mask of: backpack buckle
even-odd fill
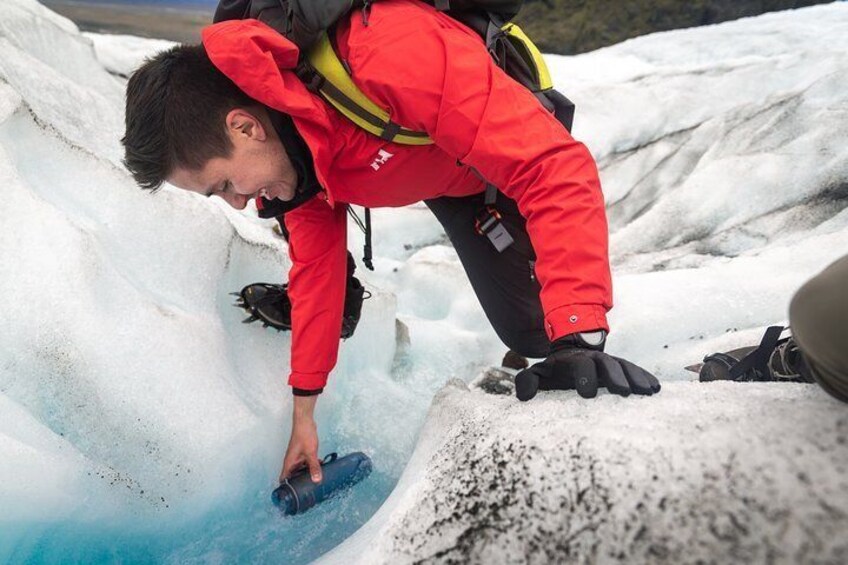
[[[321,89],[325,86],[326,79],[306,62],[302,60],[295,69],[295,73],[307,89],[314,94],[320,94]]]
[[[474,229],[480,235],[485,235],[499,253],[508,248],[515,241],[501,221],[502,217],[498,210],[491,206],[486,206],[476,215]]]

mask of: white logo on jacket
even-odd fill
[[[383,165],[394,155],[382,149],[380,149],[378,155],[370,165],[373,170],[378,171],[382,165]]]

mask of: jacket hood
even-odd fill
[[[312,154],[319,182],[326,190],[326,183],[320,171],[327,170],[333,159],[334,151],[332,144],[334,125],[326,106],[320,98],[310,92],[294,72],[298,65],[299,51],[297,46],[275,30],[260,21],[251,19],[226,21],[206,27],[201,31],[202,43],[213,65],[232,81],[246,94],[261,104],[291,116],[298,131],[306,142]],[[328,200],[332,205],[332,197],[328,192]]]

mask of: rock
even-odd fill
[[[489,394],[500,395],[512,395],[515,390],[514,375],[506,371],[493,367],[488,369],[472,382],[471,386],[479,389]]]
[[[511,350],[509,350],[505,355],[502,362],[503,367],[513,369],[520,370],[524,369],[528,367],[528,360],[524,357],[517,353]]]

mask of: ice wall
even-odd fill
[[[284,242],[272,233],[269,223],[228,209],[225,205],[167,188],[152,196],[138,189],[120,164],[124,83],[107,72],[95,56],[92,41],[79,33],[74,25],[33,1],[14,1],[0,5],[0,182],[4,196],[0,211],[0,485],[0,562],[186,559],[214,553],[258,560],[264,554],[301,562],[329,548],[367,519],[391,487],[415,437],[403,426],[382,439],[350,445],[362,431],[353,422],[375,429],[382,405],[398,397],[374,399],[370,415],[358,419],[351,404],[343,403],[345,385],[326,395],[320,414],[325,450],[380,449],[385,455],[372,482],[374,490],[301,524],[280,520],[267,503],[285,450],[290,394],[286,385],[289,336],[240,323],[245,314],[231,307],[230,292],[256,280],[283,282],[288,263]],[[344,344],[336,379],[352,378],[348,389],[376,387],[386,380],[395,358],[395,297],[374,286],[358,335]],[[427,397],[421,397],[418,419],[423,418]],[[351,514],[344,504],[361,509]],[[312,543],[291,541],[320,538]]]
[[[171,41],[116,34],[83,33],[83,36],[90,40],[94,47],[96,58],[109,73],[121,79],[128,79],[132,72],[141,65],[146,58],[158,52],[169,48],[177,44]]]
[[[836,218],[848,202],[848,144],[844,143],[848,120],[844,86],[848,80],[845,58],[848,40],[844,30],[848,20],[844,3],[836,3],[807,9],[774,13],[713,26],[653,34],[578,57],[549,57],[557,85],[577,100],[576,134],[587,141],[600,163],[612,229],[612,248],[619,271],[685,267],[702,264],[717,256],[734,256],[778,242],[788,244],[814,229],[834,231],[844,226],[844,219]]]

